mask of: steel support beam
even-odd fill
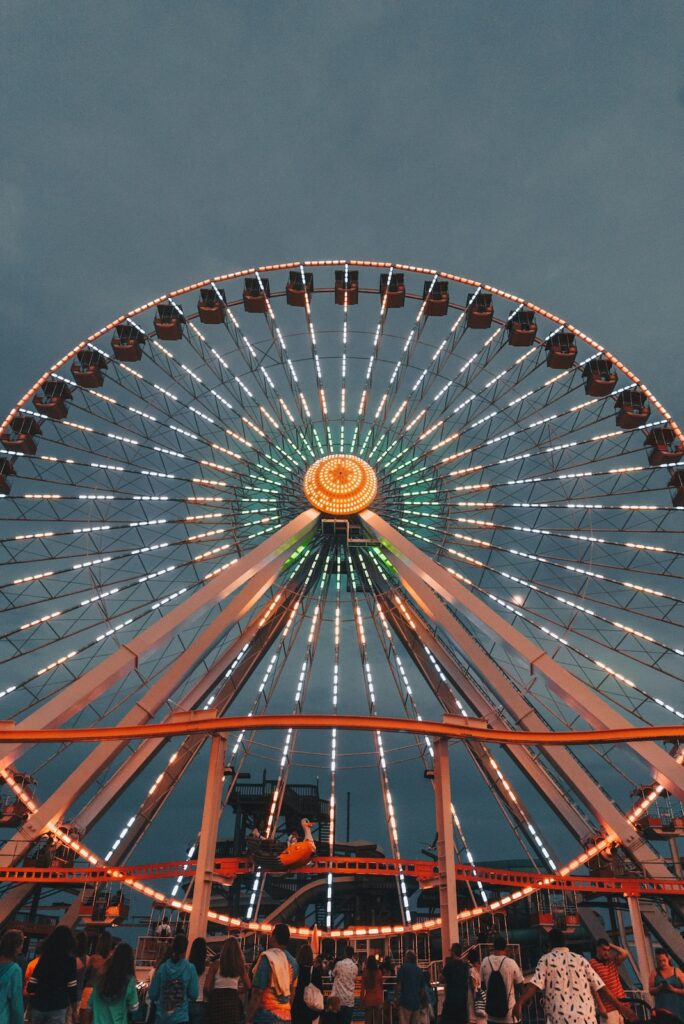
[[[204,804],[197,858],[197,863],[188,933],[189,945],[198,937],[206,938],[208,914],[210,905],[218,828],[222,805],[223,773],[225,763],[226,735],[219,734],[212,736]]]
[[[452,944],[458,942],[458,926],[455,858],[451,806],[451,786],[448,743],[448,739],[439,739],[434,742],[434,788],[437,841],[437,861],[439,876],[438,886],[441,923],[442,951],[443,958],[447,957]]]
[[[149,721],[161,709],[172,694],[225,634],[226,630],[248,612],[271,584],[280,570],[280,557],[274,566],[267,566],[259,571],[247,585],[188,647],[149,689],[139,696],[134,706],[121,721],[122,725],[142,724]],[[127,741],[107,741],[98,745],[85,760],[47,799],[0,849],[0,866],[17,863],[29,850],[33,842],[43,834],[50,824],[58,824],[68,809],[126,746]],[[117,777],[117,791],[124,787],[133,776],[137,760],[134,755]],[[207,688],[204,676],[188,695],[190,708],[196,702],[196,690],[206,691],[214,682],[214,677]],[[0,900],[0,921],[5,910]]]
[[[639,899],[635,896],[627,896],[626,900],[630,917],[639,976],[644,992],[648,993],[650,973],[653,967],[653,959],[650,945],[646,937],[644,926],[641,913]]]
[[[189,597],[88,671],[74,681],[22,721],[23,727],[39,729],[63,724],[136,669],[145,656],[167,643],[191,620],[209,607],[219,604],[252,579],[255,574],[268,566],[281,566],[290,552],[312,532],[320,516],[311,508],[300,514],[234,563],[202,585]],[[0,766],[7,767],[20,755],[23,747],[18,745],[4,745]]]
[[[550,689],[586,721],[596,728],[623,728],[631,724],[620,713],[610,706],[588,685],[554,660],[548,653],[517,631],[511,624],[472,593],[453,576],[375,513],[367,510],[359,515],[369,529],[392,553],[395,566],[403,582],[409,586],[414,578],[420,579],[445,601],[454,606],[474,624],[502,642],[529,665],[530,674],[542,677]],[[684,801],[684,767],[659,746],[652,742],[630,745],[637,755],[649,765],[654,780]]]

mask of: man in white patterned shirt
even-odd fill
[[[601,1000],[617,1009],[622,1009],[622,1005],[607,990],[602,980],[584,957],[569,950],[562,932],[554,927],[549,934],[550,952],[541,957],[531,980],[525,986],[515,1006],[513,1016],[520,1019],[523,1007],[540,991],[544,996],[544,1018],[547,1024],[595,1024],[597,1016],[595,993],[600,992]]]

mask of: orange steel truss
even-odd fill
[[[0,744],[11,743],[99,742],[107,740],[164,737],[201,733],[209,735],[244,729],[259,730],[295,728],[299,730],[324,729],[332,728],[371,732],[380,730],[453,739],[474,739],[483,742],[510,745],[538,745],[561,746],[624,742],[645,742],[655,740],[684,740],[684,726],[668,725],[641,727],[609,728],[575,731],[519,731],[487,728],[466,719],[436,721],[345,715],[330,716],[301,714],[267,715],[259,717],[241,716],[212,717],[205,712],[200,714],[189,712],[172,716],[171,720],[150,724],[76,728],[46,728],[28,729],[9,721],[0,721]]]
[[[680,896],[684,894],[684,879],[658,879],[627,877],[565,876],[476,866],[455,863],[456,882],[480,882],[490,887],[518,889],[525,895],[543,889],[569,891],[589,895],[599,894],[644,897]],[[101,883],[124,883],[134,880],[147,880],[196,875],[196,860],[187,860],[134,865],[117,868],[102,866],[86,866],[38,868],[16,867],[0,868],[0,882],[35,883],[76,886]],[[341,858],[315,857],[310,864],[289,873],[294,874],[320,874],[382,876],[395,876],[401,871],[405,877],[414,878],[423,888],[439,884],[437,862],[425,860]],[[254,864],[247,858],[216,858],[212,871],[216,879],[232,879],[239,875],[254,873]],[[501,902],[505,905],[511,899],[504,897]]]

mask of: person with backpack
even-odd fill
[[[496,935],[493,940],[493,951],[482,960],[480,975],[482,987],[485,991],[485,1007],[488,1024],[511,1024],[516,1018],[513,1013],[516,1002],[516,985],[522,985],[524,980],[521,970],[517,962],[507,955],[507,941],[504,935]]]
[[[148,994],[149,999],[155,1008],[155,1021],[159,1024],[189,1024],[189,1004],[191,1000],[197,1000],[199,992],[198,976],[195,967],[185,957],[188,944],[187,936],[178,933],[172,940],[170,956],[159,966],[152,979]]]

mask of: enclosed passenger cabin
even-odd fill
[[[531,310],[521,309],[513,313],[509,318],[506,325],[507,337],[508,344],[514,347],[528,347],[532,345],[536,336],[537,326],[534,318],[534,314]]]
[[[67,414],[68,409],[67,402],[72,398],[72,391],[66,382],[56,379],[49,379],[42,386],[42,391],[33,395],[33,403],[36,410],[55,420],[63,419]]]
[[[26,455],[32,455],[36,453],[37,447],[35,437],[40,434],[40,422],[36,417],[21,415],[17,415],[10,422],[10,431],[3,434],[0,439],[3,447],[10,452],[20,452]]]
[[[339,305],[354,305],[358,303],[358,270],[341,269],[335,271],[335,303]]]
[[[673,429],[669,427],[654,427],[645,434],[644,445],[650,448],[648,459],[650,466],[658,466],[664,463],[679,461],[684,455],[684,445],[677,443],[677,438]]]
[[[225,291],[212,286],[208,288],[202,288],[200,291],[200,299],[198,302],[198,311],[200,322],[204,324],[219,324],[223,323],[227,304]]]
[[[9,495],[11,488],[9,477],[15,475],[15,471],[11,460],[4,458],[0,458],[0,493],[6,496]]]
[[[29,817],[29,810],[19,796],[13,795],[8,797],[0,807],[0,827],[8,827],[14,829],[21,827]]]
[[[619,394],[615,400],[616,420],[617,425],[622,428],[633,428],[641,426],[647,421],[650,414],[650,407],[643,392],[639,389],[630,389]]]
[[[401,272],[392,272],[392,274],[386,273],[381,274],[380,279],[379,293],[384,301],[386,295],[386,308],[399,308],[404,307],[406,291],[404,281],[404,274]]]
[[[85,348],[79,352],[71,365],[71,372],[76,383],[81,387],[87,389],[101,387],[104,382],[104,371],[107,366],[107,360],[103,354],[91,348]]]
[[[29,818],[29,810],[19,795],[13,791],[6,798],[0,807],[0,827],[9,827],[15,829],[21,826]],[[36,785],[36,780],[30,774],[16,771],[11,773],[14,780],[29,796],[33,795]]]
[[[677,507],[684,507],[684,469],[677,469],[671,474],[668,486],[674,489],[672,497],[673,505]]]
[[[145,332],[132,323],[124,323],[117,326],[111,342],[113,352],[116,359],[123,362],[130,362],[139,361],[142,357],[142,347],[146,338]]]
[[[423,292],[423,312],[425,316],[445,316],[448,310],[449,300],[448,281],[424,281]]]
[[[480,290],[475,293],[468,293],[466,311],[466,323],[469,329],[486,329],[491,326],[493,318],[493,303],[491,293]]]
[[[546,339],[545,344],[547,366],[554,369],[566,369],[572,367],[577,357],[577,346],[575,336],[572,332],[561,329]]]
[[[289,274],[289,279],[286,286],[286,300],[288,305],[298,307],[306,307],[306,296],[312,294],[314,290],[314,277],[312,272],[305,272],[303,276],[300,270],[291,270]]]
[[[185,318],[181,307],[171,302],[161,303],[157,306],[157,315],[154,319],[154,328],[158,338],[165,341],[174,341],[182,339],[182,329],[185,322]]]
[[[586,363],[582,371],[585,382],[585,393],[594,397],[602,397],[611,394],[617,384],[618,376],[611,361],[603,357],[599,357]]]
[[[107,924],[124,922],[128,916],[129,906],[120,887],[113,887],[112,883],[87,883],[84,887],[80,902],[79,913],[80,917],[94,924]]]
[[[72,867],[76,856],[76,851],[71,847],[49,833],[45,833],[37,842],[24,860],[24,867]],[[59,828],[68,837],[76,840],[80,840],[80,830],[74,826],[66,824],[60,824]]]
[[[266,313],[267,307],[267,298],[270,298],[270,284],[267,278],[248,277],[245,280],[243,291],[243,303],[245,311],[251,313]]]

